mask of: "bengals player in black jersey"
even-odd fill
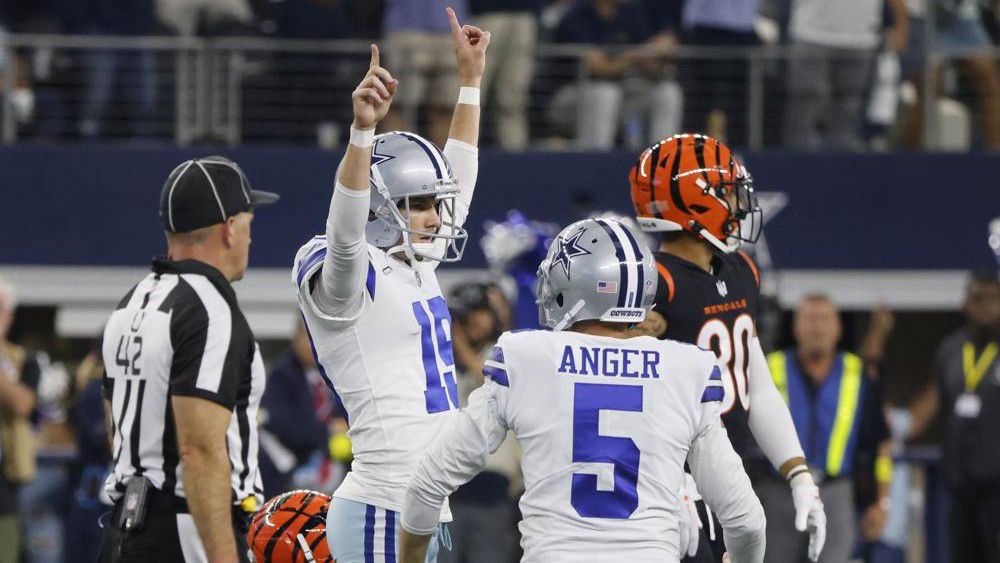
[[[660,278],[655,306],[634,333],[691,343],[716,352],[725,390],[721,417],[735,450],[742,456],[751,434],[773,465],[790,483],[796,511],[796,528],[810,533],[809,557],[816,562],[824,542],[826,519],[816,486],[808,469],[788,408],[774,385],[756,333],[760,277],[754,262],[738,249],[740,244],[755,242],[760,233],[761,217],[750,173],[727,146],[713,138],[698,134],[681,134],[666,138],[642,152],[629,174],[631,196],[641,229],[660,234],[661,244],[655,255]],[[699,501],[698,511],[702,521],[700,542],[693,542],[689,554],[701,543],[702,547],[687,562],[721,562],[724,549],[719,526]],[[697,498],[689,478],[687,494]]]

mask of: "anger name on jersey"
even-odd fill
[[[727,536],[736,552],[763,555],[763,513],[740,463],[718,422],[719,374],[712,355],[691,345],[645,337],[622,339],[569,332],[529,331],[503,335],[484,370],[488,382],[472,394],[469,405],[443,436],[432,444],[415,475],[403,509],[403,527],[428,534],[446,494],[484,468],[487,453],[496,449],[510,428],[522,446],[525,492],[520,501],[523,562],[631,561],[641,563],[677,561],[678,502],[675,492],[683,486],[686,460],[702,493],[718,507]],[[603,370],[602,360],[627,357],[631,359]],[[645,365],[650,377],[640,377]]]

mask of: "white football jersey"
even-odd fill
[[[763,557],[762,512],[738,457],[734,452],[719,419],[718,406],[724,392],[714,354],[691,345],[645,337],[620,339],[569,332],[528,331],[502,335],[483,371],[488,380],[472,397],[448,432],[435,441],[416,472],[403,509],[402,526],[414,533],[428,533],[437,502],[479,471],[489,451],[497,446],[507,429],[513,430],[523,450],[522,467],[526,490],[521,499],[523,562],[619,561],[660,563],[678,560],[678,518],[682,503],[678,494],[684,482],[685,459],[690,462],[696,481],[728,531],[753,526],[746,520],[757,518],[753,541]]]
[[[358,313],[349,318],[332,317],[318,310],[309,283],[322,265],[327,249],[326,236],[318,236],[301,247],[295,259],[292,278],[298,289],[299,306],[311,339],[320,372],[342,401],[348,416],[354,459],[351,470],[333,496],[399,511],[411,475],[427,446],[455,414],[459,404],[451,339],[451,319],[435,275],[436,263],[414,262],[414,268],[386,254],[384,250],[368,244],[368,265],[364,301]],[[440,514],[442,522],[452,519],[446,503]]]

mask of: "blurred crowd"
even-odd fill
[[[535,146],[590,149],[635,148],[679,130],[699,130],[736,145],[781,146],[798,150],[861,150],[924,146],[925,125],[931,119],[937,132],[934,148],[961,150],[974,145],[1000,149],[1000,75],[991,53],[998,34],[996,3],[975,0],[729,0],[713,2],[677,0],[7,0],[0,5],[0,33],[103,36],[266,37],[285,39],[378,39],[383,45],[386,63],[404,85],[385,128],[419,130],[439,143],[444,139],[457,84],[443,7],[451,4],[462,19],[494,32],[485,86],[490,120],[488,138],[505,149],[520,150]],[[126,42],[119,48],[56,49],[40,47],[18,49],[0,61],[7,99],[23,136],[36,139],[169,138],[173,135],[174,60],[169,53]],[[254,54],[240,65],[244,139],[264,141],[309,140],[330,147],[342,141],[350,105],[329,102],[338,95],[346,101],[362,58],[321,52]],[[749,57],[750,47],[779,46],[786,55]],[[755,115],[767,115],[768,127],[754,122]],[[922,104],[929,87],[934,103]],[[928,67],[928,52],[939,62]]]

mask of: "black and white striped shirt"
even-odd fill
[[[239,308],[233,287],[217,269],[196,260],[174,262],[159,258],[153,262],[152,272],[124,296],[105,327],[102,346],[105,368],[104,391],[112,412],[114,459],[105,488],[113,500],[120,497],[130,476],[145,475],[157,489],[181,498],[185,497],[171,396],[193,396],[214,402],[234,411],[227,433],[234,504],[252,495],[263,502],[262,486],[257,461],[258,449],[257,414],[265,383],[264,365],[249,324]]]

